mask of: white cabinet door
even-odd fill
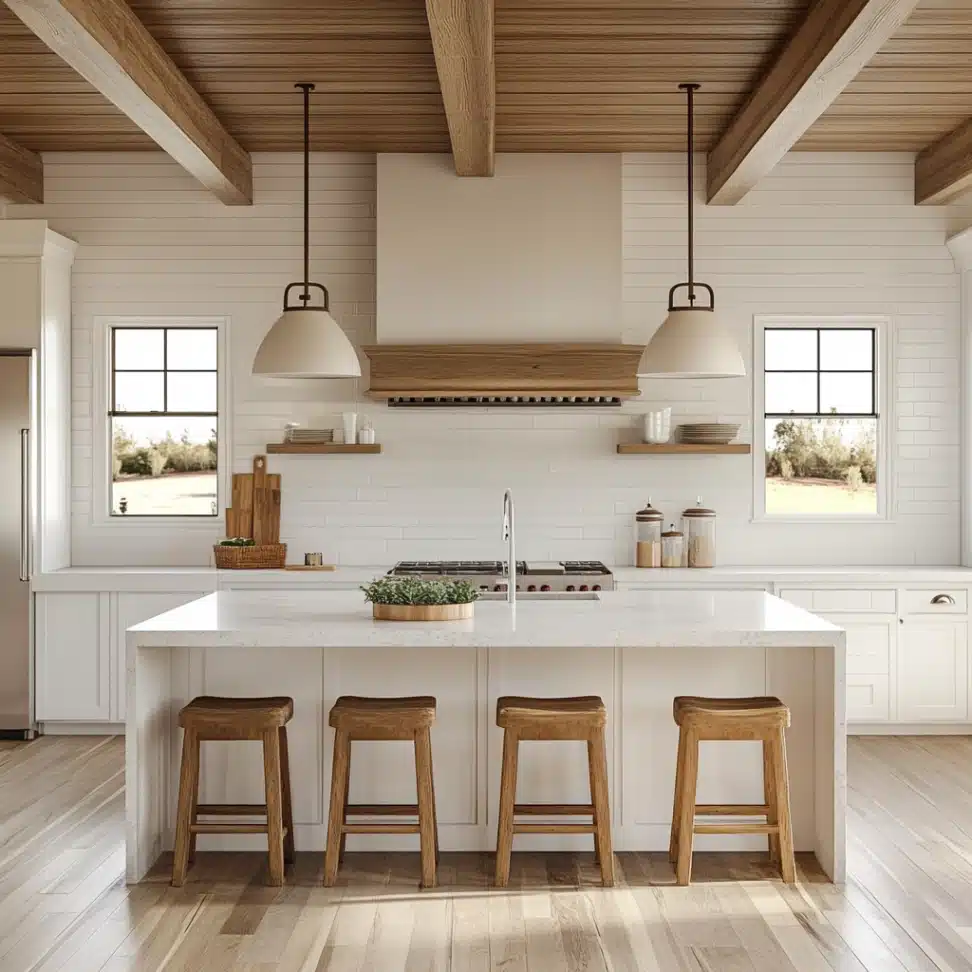
[[[968,719],[968,658],[967,623],[963,621],[919,619],[909,615],[900,627],[898,645],[898,722],[940,721],[962,722]]]
[[[847,642],[847,722],[887,722],[892,718],[890,686],[897,624],[896,615],[839,614],[821,614],[821,616],[845,629]]]
[[[39,593],[35,597],[36,705],[38,721],[108,721],[110,717],[110,620],[109,595],[105,593]]]
[[[112,660],[112,694],[111,716],[113,721],[124,721],[126,717],[126,629],[203,596],[205,592],[122,592],[112,595],[115,600]]]

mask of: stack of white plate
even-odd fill
[[[285,435],[285,442],[290,443],[331,443],[334,439],[334,429],[315,429],[287,428]]]
[[[679,442],[690,444],[700,444],[723,445],[728,444],[736,437],[740,428],[740,424],[724,423],[694,423],[678,425],[677,434]]]

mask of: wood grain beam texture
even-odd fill
[[[915,204],[943,205],[972,189],[972,118],[923,150],[917,155],[915,167]]]
[[[6,137],[0,134],[0,198],[16,203],[43,203],[43,167],[40,155],[27,149]]]
[[[249,155],[234,139],[123,0],[5,0],[7,6],[32,32],[134,122],[166,152],[227,205],[249,205],[252,201],[252,170]]]
[[[426,11],[430,29],[436,68],[446,114],[456,173],[461,176],[492,176],[494,171],[495,147],[495,107],[494,0],[426,0]]]
[[[779,162],[910,15],[919,0],[818,0],[735,116],[709,154],[707,166],[708,200],[712,204],[734,205]]]

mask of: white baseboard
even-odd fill
[[[972,735],[972,723],[899,723],[861,723],[849,724],[847,730],[848,735],[884,735],[893,736],[916,735],[942,736],[955,735]]]
[[[84,735],[125,735],[125,722],[86,722],[46,721],[38,724],[40,735],[63,735],[67,736]]]

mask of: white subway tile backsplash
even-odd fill
[[[285,422],[338,425],[340,412],[351,407],[372,421],[386,450],[380,457],[270,458],[285,484],[282,533],[294,560],[319,549],[330,562],[379,565],[399,559],[505,556],[500,534],[501,495],[508,485],[516,493],[520,555],[536,559],[587,558],[631,562],[635,512],[650,498],[671,522],[700,495],[719,512],[719,559],[725,563],[956,563],[959,467],[958,280],[945,244],[946,210],[912,206],[913,164],[904,155],[790,155],[737,207],[702,206],[704,163],[698,165],[697,275],[715,287],[720,310],[749,359],[754,314],[862,314],[890,315],[895,329],[891,439],[895,518],[889,523],[857,525],[751,523],[753,462],[745,457],[618,457],[617,438],[634,436],[645,411],[671,405],[674,422],[715,419],[740,422],[747,441],[752,431],[752,381],[642,381],[642,397],[617,411],[491,410],[392,411],[365,398],[366,381],[272,382],[251,377],[252,354],[279,310],[283,287],[300,268],[300,156],[291,153],[254,156],[255,206],[224,207],[164,156],[45,156],[45,206],[7,209],[10,218],[41,216],[80,243],[74,274],[72,508],[75,564],[209,564],[212,535],[98,527],[92,508],[94,402],[92,326],[96,315],[218,315],[230,318],[233,470],[249,472],[253,455],[281,436]],[[329,286],[335,316],[358,345],[375,340],[375,157],[317,154],[312,156],[312,276]],[[684,278],[684,161],[678,154],[624,156],[621,201],[623,221],[622,340],[643,344],[664,316],[669,286]]]

